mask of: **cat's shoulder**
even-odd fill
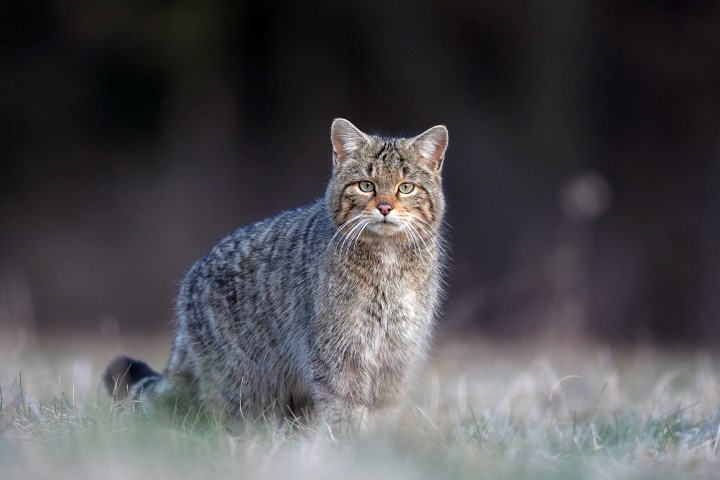
[[[256,235],[266,234],[270,231],[274,230],[280,234],[284,226],[295,224],[301,226],[308,224],[317,219],[320,220],[330,219],[324,201],[320,198],[308,204],[291,209],[281,211],[276,214],[239,228],[229,234],[222,240],[252,237]]]
[[[243,256],[248,254],[259,246],[271,247],[274,242],[278,242],[289,229],[296,230],[303,230],[328,228],[330,221],[323,199],[318,199],[308,204],[292,209],[282,211],[274,215],[238,228],[221,238],[211,249],[206,256],[205,260]]]

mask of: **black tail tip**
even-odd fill
[[[123,400],[128,397],[131,387],[144,378],[159,375],[145,363],[125,356],[119,356],[110,362],[103,375],[103,381],[109,393],[114,399]]]

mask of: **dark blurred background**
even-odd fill
[[[189,265],[225,234],[238,227],[322,196],[331,169],[330,122],[344,116],[366,131],[394,135],[413,135],[439,123],[448,125],[451,139],[444,170],[453,256],[440,332],[451,336],[473,332],[504,338],[586,339],[630,343],[714,344],[720,335],[720,1],[508,1],[452,0],[401,3],[394,1],[293,1],[9,0],[0,18],[0,325],[39,334],[75,331],[96,336],[170,330],[176,287]]]

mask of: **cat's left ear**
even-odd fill
[[[410,140],[409,146],[417,151],[430,167],[438,171],[442,168],[444,157],[448,144],[448,129],[443,125],[439,125],[431,128]]]
[[[332,122],[331,133],[331,139],[333,147],[334,157],[335,162],[341,162],[349,155],[363,147],[371,143],[371,139],[346,119],[337,118]]]

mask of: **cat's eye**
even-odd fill
[[[411,183],[402,183],[398,188],[399,193],[407,194],[411,193],[414,189],[415,185]]]
[[[374,191],[375,187],[373,183],[368,181],[360,181],[358,184],[359,189],[363,192],[367,192],[366,193]]]

